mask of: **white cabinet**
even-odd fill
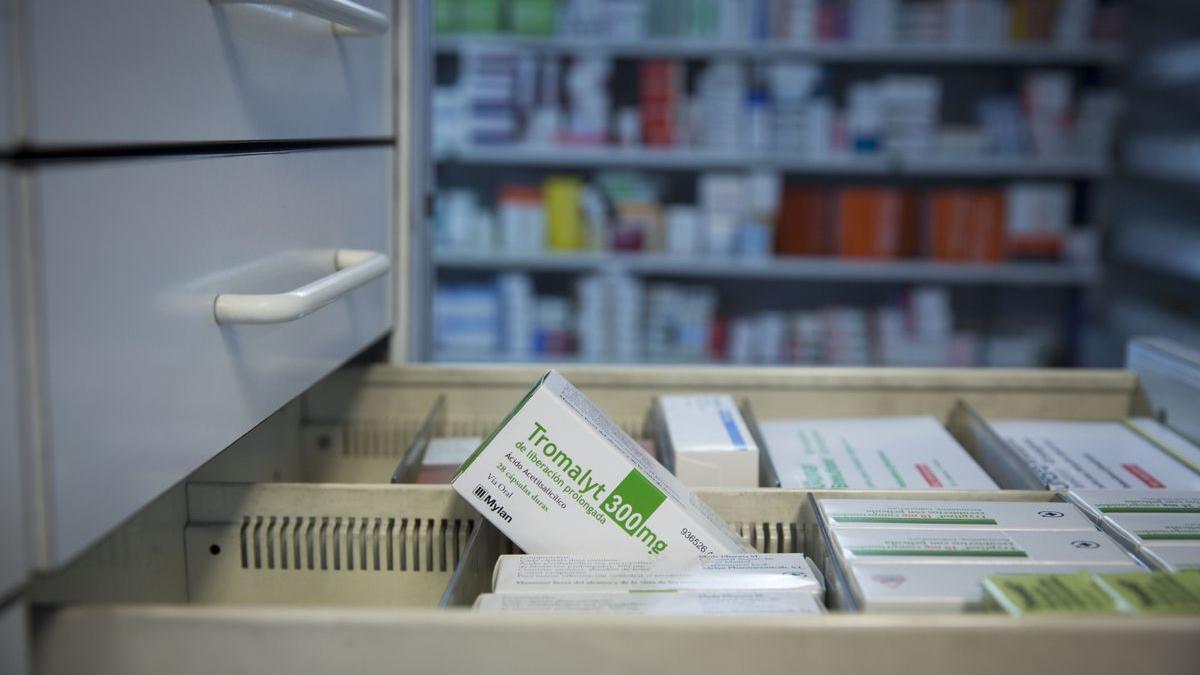
[[[225,4],[203,0],[113,0],[92,3],[73,0],[27,0],[24,30],[30,117],[27,141],[35,145],[72,145],[381,137],[392,135],[392,40],[395,29],[391,0],[347,0],[282,4],[318,6],[335,5],[361,7],[384,18],[388,28],[375,35],[336,33],[331,22],[300,10],[267,3]]]
[[[14,218],[15,201],[14,197],[15,183],[11,168],[0,163],[0,533],[4,543],[0,547],[0,598],[5,597],[25,579],[30,564],[25,504],[26,486],[22,458],[23,453],[20,410],[26,409],[18,393],[19,379],[18,344],[21,324],[16,313],[17,290]]]
[[[0,0],[0,153],[13,145],[16,134],[15,126],[16,122],[16,56],[13,31],[15,27],[15,0]]]
[[[47,436],[42,452],[48,484],[47,562],[52,566],[64,562],[390,328],[390,276],[354,278],[332,302],[296,320],[264,324],[218,324],[213,303],[219,294],[279,294],[333,275],[338,249],[391,254],[392,151],[388,146],[331,150],[50,164],[33,169],[35,228],[39,249]],[[330,289],[317,285],[284,302],[293,303]],[[269,310],[264,301],[243,311]]]

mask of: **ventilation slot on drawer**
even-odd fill
[[[240,527],[241,565],[243,569],[347,571],[383,571],[444,572],[453,571],[462,553],[462,547],[476,525],[470,519],[414,519],[402,518],[246,516]]]
[[[731,525],[739,535],[758,552],[765,553],[793,553],[802,552],[802,547],[798,536],[796,522],[763,522],[759,523],[743,522],[736,522]]]

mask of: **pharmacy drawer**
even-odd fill
[[[108,2],[77,2],[73,0],[25,0],[28,67],[26,77],[31,123],[26,140],[38,145],[109,144],[328,138],[384,137],[392,135],[392,42],[394,31],[392,0],[331,0],[236,2],[200,0],[119,0]],[[375,34],[336,33],[331,22],[316,15],[331,7],[362,21]]]
[[[12,147],[16,134],[16,72],[17,64],[14,40],[15,18],[15,0],[0,0],[0,153]]]
[[[39,240],[47,436],[43,456],[48,484],[46,563],[60,564],[391,328],[387,254],[390,250],[392,153],[385,147],[336,150],[47,165],[34,171],[35,230]]]
[[[25,502],[26,484],[23,471],[20,415],[25,403],[19,393],[19,361],[20,322],[16,311],[18,261],[14,258],[15,184],[11,169],[0,162],[0,530],[6,543],[0,547],[0,598],[5,597],[25,579],[29,564]]]
[[[433,522],[437,533],[472,516],[447,486],[338,486],[189,484],[186,548],[191,604],[131,602],[43,605],[34,628],[34,661],[37,673],[160,673],[165,662],[177,673],[342,671],[351,663],[356,672],[466,673],[493,670],[561,674],[564,662],[619,663],[620,671],[673,673],[784,672],[827,673],[873,672],[937,674],[965,672],[1008,675],[1015,667],[1024,673],[1060,673],[1065,662],[1075,670],[1097,674],[1138,672],[1191,673],[1200,654],[1200,622],[1188,617],[1065,617],[1016,619],[985,615],[856,615],[836,612],[820,616],[743,618],[502,616],[472,614],[464,608],[490,580],[496,553],[495,531],[479,524],[463,550],[450,548],[451,538],[435,535],[430,559],[419,539],[387,532],[413,532],[411,520]],[[789,490],[701,490],[697,494],[762,550],[807,552],[812,519],[810,492]],[[369,565],[308,567],[309,551],[331,551],[339,544]],[[388,549],[396,562],[405,545],[436,563],[426,568],[386,566]],[[450,588],[436,557],[439,544],[458,558]],[[282,563],[282,550],[301,542],[300,566]],[[281,526],[284,514],[300,521],[303,538]],[[393,527],[360,527],[363,519],[397,522]],[[307,527],[310,518],[329,522],[323,531]],[[324,595],[339,588],[346,598],[340,602]],[[93,578],[111,579],[115,572],[94,570]],[[363,590],[372,589],[385,601],[377,602]],[[343,518],[343,528],[335,534],[334,519]]]

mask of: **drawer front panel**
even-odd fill
[[[38,0],[27,3],[31,36],[28,47],[34,124],[30,140],[36,144],[56,145],[372,137],[391,136],[392,25],[383,35],[336,35],[330,22],[296,10],[264,5],[211,3],[206,0],[119,0],[111,2],[77,2],[73,0]],[[392,21],[392,3],[388,0],[353,0],[357,4],[383,13]]]
[[[17,288],[14,233],[15,217],[15,186],[12,170],[0,163],[0,532],[4,533],[4,544],[0,546],[0,597],[7,595],[23,581],[28,569],[28,546],[25,501],[26,488],[21,457],[22,450],[20,417],[18,412],[23,406],[19,390],[18,346],[20,325],[16,308]]]
[[[0,0],[0,153],[10,149],[16,136],[16,80],[15,76],[16,58],[13,31],[15,27],[15,0]]]
[[[63,561],[227,445],[390,328],[390,273],[368,282],[307,316],[283,323],[218,325],[214,316],[216,295],[282,293],[331,275],[337,248],[390,252],[392,154],[388,148],[358,149],[98,163],[42,168],[37,176],[48,394],[51,564]]]

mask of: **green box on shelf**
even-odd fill
[[[509,28],[513,33],[525,35],[548,36],[554,34],[557,4],[556,0],[509,0]]]
[[[459,32],[462,28],[461,6],[463,0],[435,0],[434,7],[434,16],[435,32],[439,34],[449,34]]]
[[[460,31],[467,33],[495,33],[500,30],[500,0],[459,0]]]

